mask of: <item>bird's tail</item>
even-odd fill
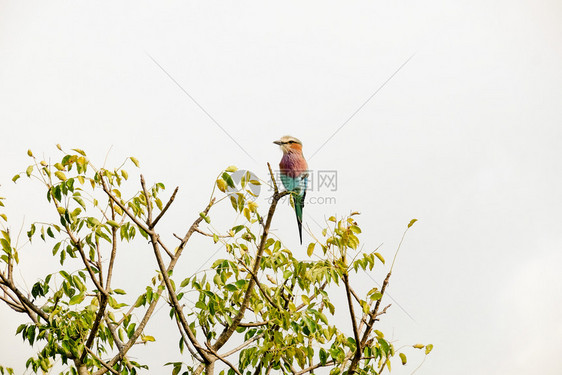
[[[306,190],[305,190],[302,196],[296,195],[295,193],[294,198],[294,205],[297,221],[298,228],[299,230],[299,236],[301,246],[302,244],[302,222],[304,203],[306,194]]]

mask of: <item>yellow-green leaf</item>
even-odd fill
[[[243,213],[244,215],[248,221],[251,221],[250,211],[247,206],[243,209]]]
[[[60,144],[56,144],[56,147],[60,150],[62,151],[62,148]]]
[[[413,219],[409,222],[408,227],[409,229],[417,220],[418,219]]]
[[[58,172],[55,172],[55,176],[61,180],[63,181],[67,181],[65,180],[67,179],[64,173],[60,171],[56,171]]]
[[[200,213],[200,217],[204,219],[207,223],[211,223],[209,222],[211,221],[209,217],[207,216],[202,212]]]
[[[239,169],[237,167],[232,165],[225,169],[226,172],[235,172]]]
[[[218,188],[221,192],[225,192],[227,187],[227,184],[225,180],[221,178],[218,178],[216,182]]]
[[[313,253],[315,247],[315,243],[313,242],[309,244],[307,250],[307,255],[310,257]]]
[[[60,206],[58,208],[57,206],[57,211],[58,211],[60,215],[64,215],[66,211],[66,209],[64,207]]]
[[[33,157],[33,154],[31,150],[29,149],[28,148],[27,154],[29,157]]]
[[[119,224],[116,222],[112,220],[108,220],[107,223],[108,224],[115,228],[119,228]]]
[[[18,174],[16,175],[12,178],[12,181],[15,183],[21,176]]]
[[[134,157],[130,157],[130,159],[135,165],[135,166],[139,167],[139,163],[137,159]]]
[[[374,255],[384,264],[385,264],[385,260],[381,254],[377,252],[375,252]]]
[[[145,342],[149,341],[154,342],[155,340],[156,339],[152,336],[148,335],[143,335],[142,337],[142,341]]]
[[[405,354],[403,353],[399,353],[399,356],[402,362],[402,365],[406,365],[407,361],[407,358]]]
[[[429,344],[427,345],[426,345],[425,349],[425,353],[426,355],[430,353],[431,352],[433,348],[433,344]]]
[[[417,349],[421,349],[425,347],[424,346],[423,344],[416,344],[412,346]]]
[[[30,176],[33,171],[33,167],[35,166],[31,165],[26,169],[26,173],[28,177]]]
[[[86,156],[86,153],[82,150],[77,148],[75,149],[71,149],[74,151],[82,155],[82,156]]]

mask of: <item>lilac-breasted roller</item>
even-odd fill
[[[280,170],[280,177],[283,184],[293,197],[295,210],[299,232],[300,243],[302,244],[302,218],[304,203],[308,181],[308,165],[302,153],[302,142],[296,138],[289,136],[283,136],[280,140],[272,142],[280,146],[283,152],[283,156],[279,164]]]

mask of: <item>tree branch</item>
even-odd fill
[[[253,268],[253,272],[257,275],[260,267],[261,261],[265,248],[265,244],[269,234],[269,230],[276,208],[278,201],[284,196],[290,193],[286,191],[279,193],[271,167],[268,162],[268,166],[275,190],[272,202],[269,209],[267,218],[263,230],[259,246]],[[216,351],[222,347],[229,339],[235,331],[242,319],[250,301],[250,297],[255,284],[255,278],[252,277],[249,282],[239,311],[233,320],[231,325],[226,327],[220,334],[212,348]]]
[[[176,187],[172,195],[167,203],[159,214],[153,222],[152,222],[150,227],[151,229],[155,227],[156,225],[166,212],[174,200],[179,189],[179,187]]]
[[[347,299],[349,312],[352,324],[354,336],[356,343],[356,349],[354,355],[354,361],[355,359],[359,360],[361,356],[362,352],[362,347],[359,335],[356,318],[355,316],[353,302],[351,293],[351,289],[349,283],[349,276],[345,270],[342,277],[346,291],[346,295]],[[349,373],[352,374],[351,370]]]

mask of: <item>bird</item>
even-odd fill
[[[280,172],[280,178],[286,190],[290,192],[293,198],[295,211],[299,233],[300,244],[302,244],[302,220],[303,210],[309,176],[307,163],[302,152],[302,143],[299,139],[287,135],[272,143],[279,145],[283,152],[283,156],[279,164]]]

